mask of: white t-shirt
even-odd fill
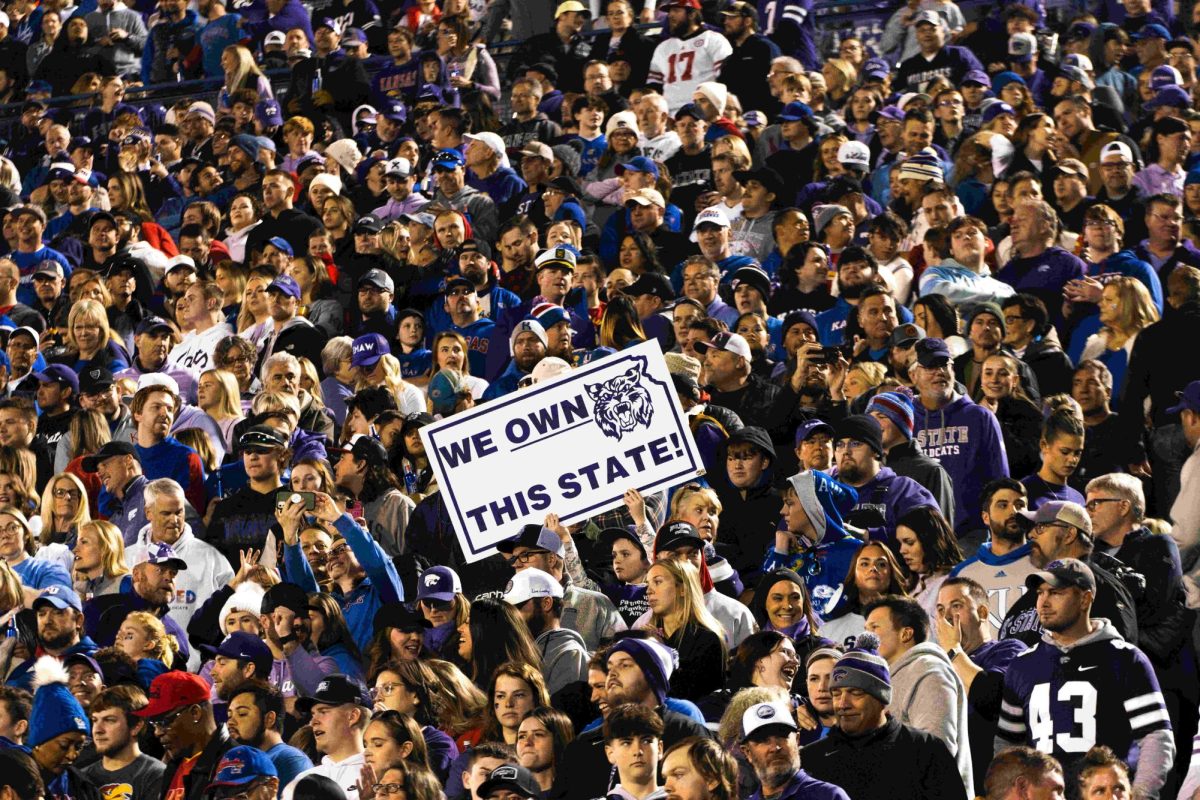
[[[234,330],[228,323],[222,322],[202,332],[193,331],[185,336],[183,340],[170,351],[167,361],[168,365],[190,373],[198,378],[199,374],[213,366],[213,354],[216,344],[222,339],[233,334]]]
[[[307,775],[314,774],[326,776],[339,785],[345,794],[347,800],[358,800],[359,796],[357,784],[364,764],[364,755],[361,753],[350,757],[340,762],[333,762],[327,755],[323,758],[320,764],[302,772],[290,783],[285,787],[281,795],[281,800],[292,800],[296,783]]]

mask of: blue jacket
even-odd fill
[[[802,553],[782,553],[772,545],[767,551],[762,568],[763,573],[784,567],[793,570],[805,580],[814,608],[825,608],[828,614],[835,615],[841,606],[841,587],[856,551],[863,542],[846,530],[844,519],[858,501],[859,496],[856,490],[821,472],[804,471],[788,479],[814,528],[814,542]]]
[[[519,380],[527,374],[519,369],[515,361],[510,361],[507,368],[492,382],[484,392],[482,400],[486,401],[501,397],[517,391]]]
[[[823,345],[830,346],[844,343],[844,333],[850,313],[856,309],[843,298],[839,296],[834,306],[816,315],[816,319],[818,326],[817,332],[819,340]],[[898,306],[897,311],[900,324],[908,323],[913,321],[912,313],[906,306]]]
[[[920,403],[915,403],[915,423],[914,438],[926,455],[939,461],[952,480],[955,496],[955,516],[954,525],[957,535],[963,536],[977,525],[981,514],[980,497],[984,484],[998,477],[1008,477],[1007,459],[1001,428],[994,415],[965,396],[958,396],[940,409],[931,412]]]
[[[339,600],[349,629],[361,652],[367,652],[374,634],[373,627],[374,615],[383,604],[403,601],[403,590],[399,576],[392,561],[375,541],[347,515],[343,514],[335,523],[335,527],[342,535],[367,575],[348,595],[335,586],[332,593]],[[288,579],[311,593],[320,591],[311,568],[298,543],[284,546],[284,561]]]

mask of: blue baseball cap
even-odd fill
[[[915,346],[918,363],[924,367],[931,367],[940,366],[952,360],[952,355],[945,341],[939,338],[925,338],[918,341]]]
[[[835,435],[835,429],[827,422],[820,419],[811,419],[800,424],[797,428],[795,436],[795,445],[797,446],[806,440],[816,432],[826,432],[832,439]]]
[[[78,395],[79,391],[78,375],[70,368],[61,364],[51,364],[39,372],[33,373],[33,377],[40,383],[57,383],[67,386],[72,389],[73,395]]]
[[[620,176],[626,172],[631,172],[651,174],[657,179],[660,175],[659,169],[652,159],[644,156],[638,156],[625,163],[616,165],[615,170],[616,175]]]
[[[82,612],[82,603],[77,593],[71,588],[57,584],[47,587],[39,597],[32,604],[34,611],[38,608],[40,604],[47,603],[60,610],[71,609]]]
[[[971,70],[966,73],[962,80],[963,85],[970,83],[979,85],[990,88],[991,84],[991,79],[985,71],[981,70]]]
[[[260,100],[255,107],[254,112],[257,120],[265,127],[274,127],[281,126],[284,122],[279,102],[273,99]]]
[[[1132,36],[1132,40],[1139,41],[1152,38],[1159,38],[1165,40],[1170,40],[1171,36],[1166,27],[1157,23],[1145,24],[1141,30]]]
[[[292,246],[287,240],[280,236],[276,236],[269,239],[267,243],[268,244],[273,246],[290,257],[294,257],[294,250]]]
[[[1143,104],[1143,108],[1148,110],[1160,107],[1189,108],[1191,104],[1191,99],[1187,91],[1177,85],[1167,85],[1157,91],[1152,99]]]
[[[382,356],[390,354],[390,347],[385,337],[379,334],[372,333],[360,336],[353,340],[351,363],[353,367],[372,367],[379,361]]]
[[[228,750],[220,760],[214,779],[207,788],[208,794],[223,787],[241,787],[263,778],[278,778],[278,772],[272,760],[260,749],[246,745],[239,745]]]
[[[1012,106],[1005,102],[1000,100],[995,100],[985,105],[981,115],[981,120],[983,124],[987,124],[1002,114],[1015,115],[1015,111]]]
[[[695,103],[685,103],[675,114],[674,118],[677,122],[685,117],[690,117],[696,120],[701,121],[706,120],[703,114]]]
[[[1156,91],[1167,86],[1174,85],[1179,86],[1182,80],[1182,77],[1179,71],[1169,64],[1163,64],[1153,70],[1151,74],[1149,86]]]
[[[302,292],[297,282],[291,276],[285,275],[280,275],[269,284],[266,291],[277,291],[289,297],[300,299]]]
[[[432,161],[431,166],[434,170],[440,169],[453,170],[465,166],[465,159],[460,151],[453,149],[444,149],[439,151]]]
[[[453,569],[443,566],[435,566],[422,573],[418,581],[418,589],[417,600],[429,599],[445,602],[453,601],[455,595],[462,593],[461,579]]]
[[[1179,401],[1176,405],[1166,409],[1166,413],[1174,414],[1179,413],[1186,409],[1191,411],[1200,413],[1200,380],[1188,384],[1183,391],[1176,393]]]
[[[794,101],[789,103],[783,108],[778,117],[778,120],[784,122],[792,122],[805,120],[813,117],[813,112],[810,106],[805,103],[798,101]]]
[[[270,670],[273,660],[273,655],[264,641],[260,637],[241,631],[235,631],[227,636],[216,649],[216,655],[247,661],[254,663],[260,676],[265,676]]]

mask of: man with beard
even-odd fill
[[[760,789],[750,796],[752,800],[762,800],[768,796],[776,800],[793,800],[800,797],[827,800],[843,800],[849,797],[842,789],[835,785],[814,779],[801,768],[800,750],[798,742],[798,727],[790,707],[778,702],[759,702],[746,709],[741,719],[742,733],[740,748],[760,784]]]
[[[820,343],[828,345],[841,344],[849,316],[857,307],[866,289],[875,284],[879,276],[878,262],[870,252],[858,246],[850,246],[843,251],[838,261],[837,279],[838,299],[834,305],[816,316]]]
[[[887,662],[877,651],[879,638],[867,632],[859,637],[855,646],[835,663],[830,683],[837,725],[825,738],[804,748],[804,762],[809,776],[841,787],[856,800],[912,800],[934,798],[958,799],[967,795],[953,757],[940,738],[902,723],[887,711],[892,699],[891,677]]]
[[[253,680],[264,680],[269,676],[273,659],[269,649],[259,636],[241,631],[234,631],[227,636],[216,649],[211,674],[211,681],[219,702],[227,704]]]
[[[666,5],[669,36],[654,49],[646,84],[661,93],[672,111],[676,111],[691,100],[700,84],[710,81],[717,81],[723,62],[733,51],[732,45],[720,32],[703,25],[700,0],[671,0]]]
[[[148,479],[170,478],[183,487],[188,500],[199,515],[206,513],[206,495],[203,466],[198,453],[169,435],[181,404],[178,395],[162,383],[147,385],[136,392],[130,407],[135,427],[133,437],[138,458]]]
[[[59,659],[75,653],[93,654],[97,648],[96,642],[84,633],[85,621],[82,604],[78,595],[71,589],[61,586],[50,586],[32,603],[37,622],[36,641],[36,653],[25,652],[25,646],[19,641],[14,651],[14,661],[25,660],[10,673],[7,684],[30,690],[36,656],[48,655]]]
[[[264,369],[270,357],[278,353],[289,353],[297,357],[307,357],[320,371],[322,363],[320,356],[326,337],[316,326],[299,314],[301,291],[297,282],[289,275],[280,275],[267,287],[268,309],[272,322],[268,338],[261,348],[259,366]],[[353,308],[353,304],[349,301],[343,304],[343,308]],[[343,281],[339,274],[339,284]]]
[[[664,724],[663,743],[665,749],[690,736],[708,737],[708,732],[702,723],[665,707],[670,678],[678,660],[674,649],[656,640],[635,638],[636,634],[630,634],[615,643],[609,651],[605,687],[605,700],[609,709],[628,703],[635,703],[656,711]],[[555,796],[561,796],[568,800],[588,800],[595,796],[597,787],[606,787],[612,769],[600,745],[604,737],[601,729],[597,727],[581,734],[564,751],[556,777]]]
[[[1023,483],[1008,477],[994,480],[984,487],[981,498],[982,511],[981,518],[986,527],[985,542],[979,546],[978,551],[951,570],[951,577],[969,578],[982,586],[986,593],[992,635],[997,636],[1008,610],[1024,592],[1024,579],[1037,569],[1030,558],[1031,546],[1026,540],[1027,527],[1018,513],[1027,507],[1027,493]]]
[[[1145,654],[1118,633],[1109,619],[1093,617],[1097,596],[1102,589],[1093,568],[1077,558],[1055,558],[1025,580],[1030,596],[1036,596],[1037,615],[1044,631],[1036,648],[1014,661],[1006,673],[995,750],[1022,744],[1050,752],[1069,770],[1080,765],[1087,750],[1098,743],[1107,746],[1122,759],[1133,760],[1135,797],[1157,797],[1169,773],[1176,752],[1167,707],[1152,667]],[[1065,516],[1075,521],[1076,509],[1066,509]]]
[[[533,308],[530,313],[541,324],[547,335],[547,356],[560,358],[570,365],[575,362],[575,352],[572,341],[573,329],[573,320],[570,312],[561,306],[550,303],[541,303]]]
[[[135,716],[147,720],[164,749],[167,762],[163,778],[164,789],[163,796],[177,800],[202,800],[208,797],[209,786],[215,778],[223,755],[234,746],[224,726],[217,724],[210,699],[210,686],[199,675],[178,671],[170,671],[155,678],[150,687],[150,701],[145,707],[134,712]]]
[[[264,752],[275,766],[281,786],[289,784],[299,774],[312,768],[313,764],[304,752],[284,742],[281,735],[282,722],[285,715],[282,697],[278,689],[259,679],[251,679],[242,684],[234,693],[230,700],[227,726],[231,737],[236,743],[256,748]]]
[[[915,415],[915,439],[927,455],[938,460],[953,482],[955,493],[955,530],[960,539],[975,528],[980,508],[978,500],[979,492],[988,481],[1009,475],[1001,428],[995,416],[956,391],[949,348],[942,339],[924,338],[915,344],[917,364],[912,370],[920,407]]]
[[[880,426],[886,465],[898,475],[910,478],[931,492],[947,521],[954,519],[954,492],[949,476],[937,461],[925,455],[913,439],[915,422],[912,396],[905,391],[879,393],[867,404],[866,413],[874,417]],[[906,327],[920,329],[911,325]]]
[[[499,285],[521,297],[532,297],[531,289],[534,261],[537,255],[538,243],[538,229],[532,220],[524,216],[518,216],[505,223],[500,235],[499,246],[501,259],[498,279]],[[531,157],[540,162],[541,158]]]
[[[122,684],[106,689],[99,694],[88,709],[92,724],[92,740],[100,760],[81,769],[81,773],[98,788],[102,797],[123,797],[129,800],[152,800],[161,796],[161,786],[165,769],[164,763],[141,752],[139,741],[146,723],[134,714],[146,706],[148,701],[143,690],[135,685]]]
[[[111,371],[104,367],[90,367],[79,374],[80,406],[83,410],[93,410],[101,412],[108,422],[112,441],[130,441],[136,432],[137,425],[130,412],[121,401]],[[69,430],[59,441],[54,463],[56,473],[65,471],[73,456],[73,436]],[[11,336],[9,353],[13,353]],[[20,334],[20,329],[12,335]]]
[[[958,356],[954,361],[955,378],[966,387],[968,396],[981,396],[983,402],[991,403],[982,397],[983,364],[990,356],[1004,351],[1003,344],[1006,334],[1006,325],[1003,312],[999,306],[990,302],[984,302],[975,306],[965,318],[965,328],[971,349]],[[1018,358],[1016,360],[1020,374],[1022,388],[1032,401],[1037,402],[1040,398],[1037,381],[1029,365]]]
[[[1031,561],[1036,569],[1044,569],[1055,560],[1076,559],[1087,564],[1096,586],[1091,605],[1094,615],[1107,619],[1126,642],[1136,642],[1138,630],[1134,602],[1128,590],[1117,575],[1095,562],[1102,554],[1094,552],[1094,542],[1090,517],[1082,506],[1068,501],[1054,501],[1043,504],[1037,511],[1020,510],[1016,513],[1033,526],[1028,535]],[[1012,603],[1001,625],[999,639],[1019,638],[1031,648],[1043,639],[1044,627],[1040,619],[1039,598],[1036,592],[1029,591]],[[1126,569],[1114,559],[1105,556],[1107,564]]]
[[[468,238],[462,242],[458,249],[458,274],[472,285],[475,297],[472,305],[477,311],[477,319],[499,320],[511,309],[517,309],[523,302],[518,295],[501,286],[495,275],[492,246],[482,239]],[[425,313],[429,331],[436,333],[449,327],[453,317],[445,302],[439,307],[436,303]],[[469,351],[485,357],[488,351],[486,347],[478,347],[471,337],[459,330],[467,338]],[[449,282],[455,278],[448,278],[443,291],[450,292]],[[463,327],[462,323],[455,322],[455,326]]]
[[[927,489],[910,478],[900,476],[883,464],[882,426],[871,415],[852,415],[835,424],[834,451],[837,462],[837,479],[857,490],[859,501],[851,511],[848,521],[867,530],[871,540],[887,541],[894,551],[898,551],[895,535],[897,521],[910,511],[925,506],[938,507],[935,498]]]
[[[508,366],[495,380],[491,382],[482,399],[486,401],[515,392],[521,378],[532,373],[533,368],[547,355],[548,338],[545,331],[537,320],[525,319],[517,323],[513,330],[510,340],[512,359]]]
[[[481,306],[477,291],[477,286],[469,275],[458,275],[446,280],[443,306],[450,319],[446,329],[459,333],[467,342],[467,357],[470,374],[482,378],[486,372],[488,356],[492,343],[492,334],[496,327],[494,320],[481,317]]]
[[[588,660],[590,656],[583,638],[575,631],[561,626],[564,590],[560,582],[541,569],[532,568],[518,571],[509,583],[503,599],[515,607],[527,624],[542,658],[542,672],[551,696],[569,684],[579,681],[586,681]]]

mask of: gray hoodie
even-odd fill
[[[892,685],[892,699],[888,710],[899,722],[939,737],[946,743],[957,764],[969,797],[974,797],[972,763],[968,738],[968,703],[965,689],[942,648],[936,643],[927,641],[916,645],[889,666]]]
[[[561,627],[547,630],[538,636],[535,643],[541,653],[543,662],[543,674],[546,680],[547,688],[551,695],[573,682],[587,680],[587,666],[590,655],[582,636],[573,630]]]

